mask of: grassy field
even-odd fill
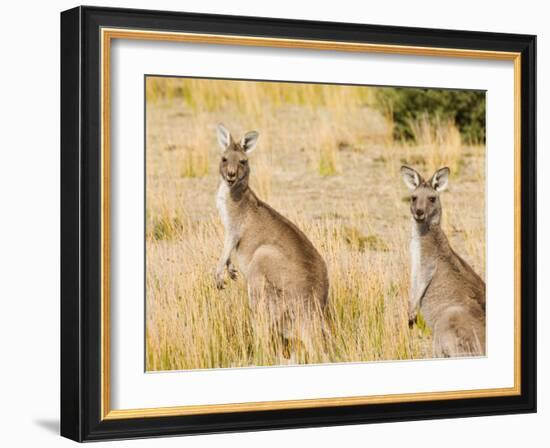
[[[451,168],[449,191],[442,194],[443,226],[454,248],[485,278],[485,147],[464,145],[453,123],[423,119],[410,123],[417,141],[413,144],[392,141],[392,122],[374,107],[375,88],[339,86],[161,78],[147,78],[146,301],[146,367],[148,371],[312,363],[393,360],[431,357],[431,333],[421,324],[409,330],[407,322],[407,300],[409,280],[408,242],[410,231],[408,192],[399,175],[400,165],[408,164],[427,176],[444,164]],[[258,147],[251,157],[251,184],[257,195],[298,225],[312,241],[328,264],[330,283],[329,304],[326,317],[328,337],[322,335],[320,322],[308,322],[312,345],[309,351],[298,350],[290,360],[285,358],[279,342],[269,334],[268,316],[250,315],[244,278],[228,282],[225,290],[217,291],[214,279],[215,266],[223,245],[223,229],[215,206],[219,157],[214,127],[221,121],[238,137],[248,130],[260,131]]]

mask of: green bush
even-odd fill
[[[388,88],[377,89],[376,103],[381,110],[393,119],[394,127],[394,138],[402,140],[414,140],[414,135],[410,126],[411,122],[427,117],[435,122],[436,120],[445,121],[450,120],[454,122],[461,134],[463,141],[467,143],[485,143],[485,91],[417,88]]]

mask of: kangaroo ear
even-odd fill
[[[447,166],[436,171],[430,180],[431,187],[435,190],[439,192],[444,190],[448,184],[448,179],[450,172],[450,170]]]
[[[422,178],[418,172],[411,168],[406,166],[402,166],[400,170],[404,181],[408,188],[412,191],[416,189],[420,185]]]
[[[255,148],[259,137],[259,133],[256,131],[250,131],[245,134],[241,140],[241,145],[244,151],[248,154],[252,152]]]
[[[230,133],[228,129],[221,123],[220,122],[217,126],[217,137],[219,145],[222,151],[226,150],[230,145],[232,138]]]

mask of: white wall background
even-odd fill
[[[42,447],[67,446],[73,442],[58,437],[59,391],[59,12],[79,4],[71,1],[58,0],[47,2],[5,2],[2,8],[0,90],[0,269],[0,443],[4,446],[38,445]],[[546,446],[550,439],[550,397],[544,376],[548,371],[548,357],[543,357],[550,337],[541,324],[550,320],[549,307],[544,307],[543,298],[550,290],[550,274],[546,256],[550,251],[550,236],[541,230],[549,223],[550,205],[544,194],[550,189],[550,176],[542,176],[549,168],[550,159],[544,152],[545,125],[550,119],[550,98],[545,83],[550,56],[545,38],[550,35],[545,3],[528,0],[491,2],[464,0],[457,2],[395,0],[391,2],[360,2],[353,0],[333,2],[282,0],[263,2],[251,0],[157,0],[109,1],[87,1],[97,5],[259,16],[457,29],[538,34],[538,94],[539,294],[539,413],[535,415],[492,417],[309,429],[118,442],[109,446],[179,446],[202,447],[223,445],[227,447],[316,445],[321,446],[368,444],[372,446],[453,447],[492,445],[501,447],[518,446]]]

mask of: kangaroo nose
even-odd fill
[[[228,171],[227,176],[230,179],[232,179],[236,177],[236,172],[232,171]]]
[[[422,219],[423,218],[425,213],[424,212],[423,210],[416,210],[415,214],[418,219]]]

